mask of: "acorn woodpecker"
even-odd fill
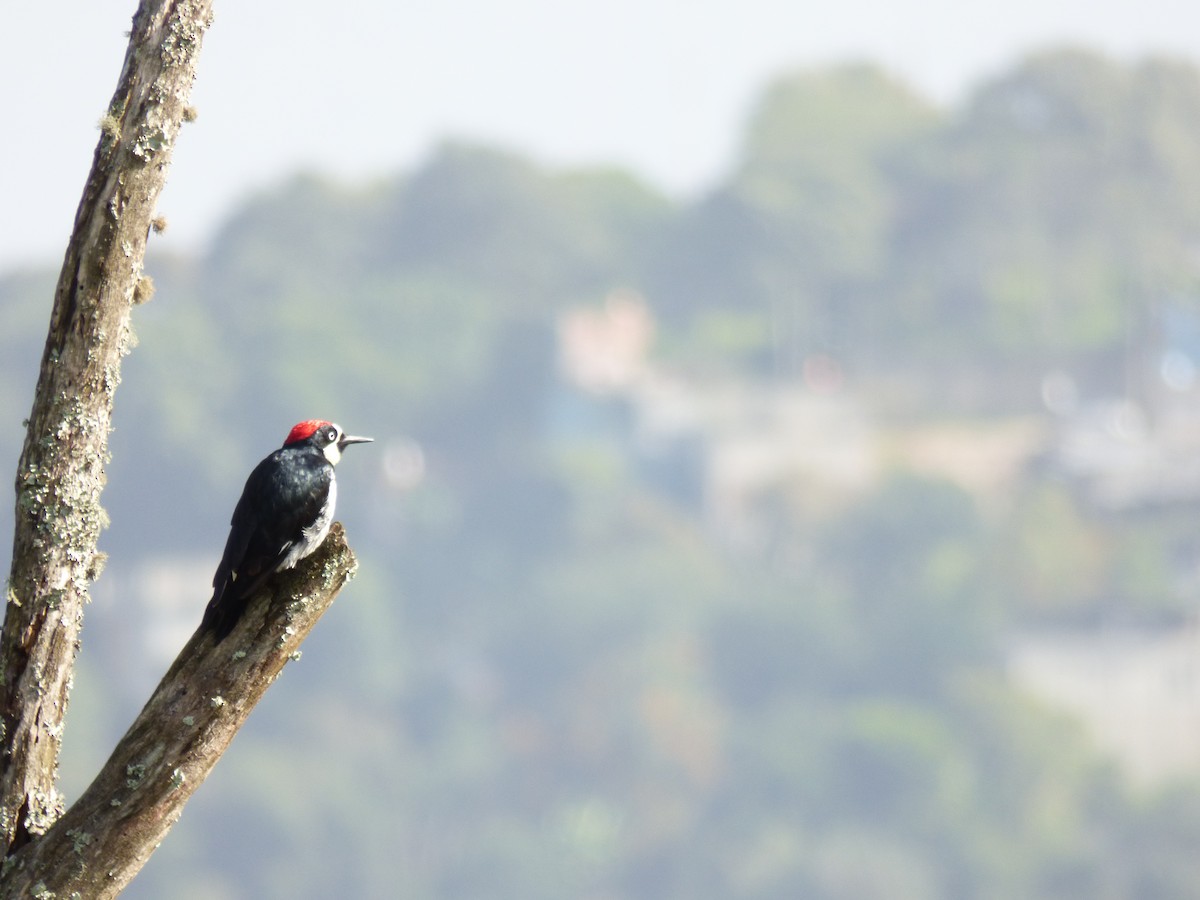
[[[322,420],[309,420],[293,426],[282,447],[261,461],[252,471],[235,508],[224,553],[213,580],[214,593],[206,609],[200,628],[214,631],[217,644],[232,631],[251,597],[273,573],[292,566],[316,550],[326,538],[333,520],[337,490],[334,467],[349,444],[369,442],[374,439],[347,435],[338,425]]]

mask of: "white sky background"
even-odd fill
[[[305,168],[353,182],[410,168],[444,137],[455,137],[507,147],[553,165],[604,163],[627,167],[661,188],[677,193],[704,190],[730,164],[749,104],[772,77],[786,70],[851,59],[877,61],[930,98],[948,103],[1034,49],[1066,43],[1088,46],[1125,60],[1160,52],[1200,61],[1200,4],[1190,0],[829,0],[444,0],[408,3],[391,0],[216,0],[216,21],[206,39],[192,100],[201,117],[182,132],[167,189],[158,205],[171,227],[154,245],[181,251],[195,249],[242,197]],[[0,187],[6,214],[0,217],[0,269],[58,263],[98,137],[96,126],[116,84],[136,0],[69,0],[64,5],[0,0]]]

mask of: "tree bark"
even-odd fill
[[[214,647],[211,631],[199,631],[189,640],[90,787],[47,832],[6,859],[0,881],[0,897],[112,898],[131,880],[178,819],[187,800],[212,769],[254,707],[288,661],[299,657],[298,647],[355,570],[356,561],[337,522],[320,549],[293,569],[280,574],[253,602],[229,637]]]
[[[60,740],[88,587],[104,562],[95,545],[106,518],[100,502],[113,397],[120,375],[120,360],[131,344],[129,317],[142,277],[145,242],[187,103],[201,41],[211,19],[211,0],[143,0],[135,16],[119,85],[101,125],[101,134],[56,288],[50,326],[16,480],[16,523],[0,658],[0,840],[8,850],[47,830],[61,812],[62,802],[55,787]]]
[[[318,552],[264,586],[230,636],[214,647],[212,633],[198,631],[186,645],[91,786],[65,813],[56,786],[60,742],[88,590],[104,562],[95,545],[106,518],[100,502],[114,394],[120,377],[120,361],[131,345],[130,312],[149,292],[142,268],[146,241],[188,101],[202,39],[211,22],[211,0],[143,0],[135,16],[117,91],[101,124],[101,133],[55,293],[49,331],[16,479],[16,524],[0,655],[0,898],[112,898],[134,877],[180,815],[183,805],[211,770],[253,708],[357,566],[338,523]]]
[[[118,87],[100,124],[101,133],[56,288],[47,340],[16,478],[16,520],[5,616],[0,642],[0,840],[6,853],[47,830],[62,812],[62,802],[55,787],[61,735],[88,588],[104,562],[95,545],[106,518],[100,503],[113,398],[120,376],[120,362],[132,343],[129,322],[131,305],[146,294],[142,271],[145,242],[188,100],[202,38],[211,20],[211,0],[143,0],[135,16]]]

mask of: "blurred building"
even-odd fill
[[[571,310],[559,318],[557,329],[559,366],[561,374],[570,384],[594,394],[607,395],[631,390],[646,375],[649,353],[655,337],[656,328],[652,314],[641,296],[632,290],[610,292],[600,308],[582,307]]]
[[[606,444],[633,464],[642,481],[702,517],[713,534],[727,546],[751,549],[764,545],[778,519],[825,513],[868,490],[888,470],[900,468],[950,480],[977,496],[1002,495],[1023,474],[1030,460],[1043,451],[1049,438],[1044,421],[1028,416],[967,425],[934,423],[882,426],[864,398],[849,385],[837,359],[820,353],[805,360],[795,381],[677,371],[652,358],[657,327],[645,301],[636,293],[623,291],[610,294],[600,307],[579,308],[562,315],[558,325],[559,373],[566,389],[553,404],[551,431],[558,440],[594,446]]]
[[[859,400],[844,389],[837,362],[827,357],[816,358],[804,367],[805,377],[795,383],[757,382],[742,378],[701,377],[673,371],[651,360],[656,324],[642,297],[624,290],[607,296],[600,308],[580,308],[563,315],[558,324],[559,373],[573,394],[555,406],[559,436],[615,441],[633,461],[639,477],[664,494],[700,513],[716,534],[731,544],[754,544],[758,538],[761,503],[779,497],[843,496],[864,489],[877,475],[881,462],[876,432]]]
[[[1149,785],[1175,776],[1194,777],[1200,770],[1200,629],[1191,625],[1172,628],[1105,627],[1085,630],[1025,633],[1013,639],[1009,649],[1009,672],[1015,683],[1078,718],[1099,748],[1113,757],[1136,781]]]

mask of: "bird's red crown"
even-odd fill
[[[331,423],[325,420],[312,419],[301,422],[295,425],[290,431],[284,444],[286,446],[306,440],[312,436],[317,430],[324,427],[328,427]]]

